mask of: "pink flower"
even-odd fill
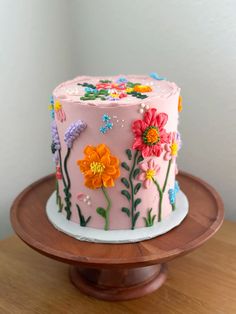
[[[77,196],[77,198],[79,201],[83,201],[86,196],[85,194],[81,193],[80,192]]]
[[[142,172],[138,175],[138,180],[143,181],[143,185],[146,189],[150,187],[150,186],[153,182],[153,180],[157,173],[160,169],[160,167],[156,162],[154,159],[150,159],[150,160],[146,162],[142,162],[139,166]]]
[[[171,132],[170,135],[170,143],[166,144],[165,145],[164,147],[165,151],[164,160],[168,160],[172,159],[172,160],[176,159],[176,158],[178,154],[178,150],[180,149],[180,145],[181,141],[180,142],[180,137],[179,133],[173,132]]]
[[[54,106],[55,114],[56,112],[56,117],[58,121],[62,122],[66,120],[66,116],[61,104],[60,104],[59,100],[56,100]]]
[[[165,131],[164,127],[166,124],[168,119],[168,115],[164,113],[157,114],[157,109],[153,108],[145,112],[143,120],[137,120],[133,122],[132,127],[133,132],[135,136],[133,145],[133,149],[137,149],[137,150],[141,151],[143,157],[154,156],[160,156],[163,150],[163,144],[169,142],[170,135]]]

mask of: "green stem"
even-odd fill
[[[129,181],[131,189],[131,212],[132,226],[132,230],[133,230],[135,226],[134,225],[134,210],[135,212],[134,203],[134,190],[133,183],[132,179],[134,170],[136,165],[136,161],[138,156],[138,151],[137,149],[134,156],[134,160],[131,171],[130,170]]]
[[[108,194],[106,189],[103,187],[101,188],[103,192],[107,202],[106,214],[105,219],[105,223],[104,230],[109,230],[109,217],[111,206],[112,205],[111,200]]]
[[[164,194],[166,187],[167,183],[170,170],[172,159],[170,159],[168,165],[167,171],[164,183],[162,190]]]
[[[176,204],[174,204],[176,203],[172,204],[172,210],[173,212],[176,208]]]
[[[68,191],[69,191],[71,184],[69,176],[67,167],[67,163],[70,153],[71,150],[72,149],[68,148],[67,153],[64,160],[64,168],[67,180],[67,187]]]
[[[67,184],[66,182],[63,170],[62,163],[61,152],[59,149],[59,157],[60,165],[62,176],[64,187],[65,197],[65,201],[66,207],[65,205],[65,210],[67,214],[67,219],[70,220],[71,215],[71,211],[70,207],[71,205],[70,198],[71,196],[69,192],[70,186],[70,180],[67,168],[67,163],[70,153],[70,149],[68,148],[66,156],[64,160],[64,169],[67,180]]]
[[[157,181],[153,178],[153,181],[157,188],[159,193],[159,198],[158,213],[158,222],[160,222],[161,221],[162,209],[163,192],[163,191]]]
[[[57,178],[56,180],[56,202],[57,206],[59,202],[59,186]]]
[[[65,180],[63,171],[62,166],[62,165],[61,150],[58,150],[59,156],[60,170],[61,170],[62,178],[64,186],[65,189],[67,185]]]

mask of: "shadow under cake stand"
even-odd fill
[[[200,246],[216,233],[223,221],[224,211],[221,199],[217,192],[204,181],[185,172],[180,172],[177,178],[183,191],[189,200],[189,214],[179,226],[165,234],[152,239],[136,243],[118,244],[109,244],[85,242],[80,241],[61,232],[54,228],[47,218],[45,210],[47,201],[55,188],[55,175],[49,175],[32,184],[19,195],[14,202],[11,209],[11,222],[16,233],[24,242],[37,251],[51,258],[70,264],[70,277],[75,286],[88,295],[101,299],[113,301],[138,298],[152,292],[160,287],[167,278],[167,268],[165,263],[177,257],[184,255]]]

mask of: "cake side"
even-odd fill
[[[79,77],[73,80],[61,84],[54,91],[52,103],[54,119],[53,126],[53,139],[59,145],[54,145],[53,149],[57,167],[58,196],[57,200],[59,207],[68,218],[82,226],[103,229],[132,229],[152,225],[169,215],[174,208],[175,194],[179,187],[175,184],[176,160],[180,138],[177,132],[179,99],[180,89],[173,83],[142,76],[118,76],[110,78]],[[123,89],[118,90],[117,94],[130,92],[133,84],[138,83],[136,90],[139,94],[129,94],[123,97],[113,100],[111,96],[119,79],[125,80],[131,83]],[[88,93],[88,88],[99,87],[100,82],[103,90],[107,87],[109,93],[105,100]],[[71,94],[75,88],[77,95]],[[146,97],[136,97],[141,95]]]

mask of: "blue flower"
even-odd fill
[[[53,104],[54,104],[54,100],[52,95],[50,98],[50,103]]]
[[[106,114],[104,114],[102,118],[102,121],[105,122],[109,122],[111,119],[111,117]]]
[[[98,93],[98,91],[99,90],[95,89],[89,87],[85,87],[85,92],[94,93]]]
[[[174,188],[176,193],[177,193],[181,190],[180,189],[178,181],[175,181]]]
[[[170,204],[172,205],[175,204],[176,197],[176,193],[174,189],[169,189],[168,193],[169,195]]]
[[[113,127],[113,123],[111,122],[107,122],[106,125],[107,129],[110,129],[110,131]]]
[[[55,118],[55,113],[53,109],[51,110],[50,111],[50,116],[53,121]]]
[[[176,195],[179,191],[180,190],[179,186],[178,181],[175,181],[174,187],[173,189],[169,189],[168,193],[169,195],[170,204],[173,205],[175,204],[176,200]]]
[[[121,77],[117,79],[116,82],[117,83],[127,83],[128,81],[125,77]]]
[[[102,134],[105,134],[107,131],[108,130],[106,126],[101,126],[103,127],[99,127],[101,128],[99,129]]]
[[[166,78],[164,77],[160,77],[157,73],[153,72],[149,74],[150,77],[156,80],[166,80]]]

